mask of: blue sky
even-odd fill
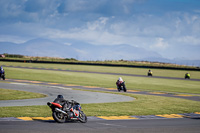
[[[0,42],[7,42],[22,43],[35,38],[44,38],[49,39],[63,43],[70,46],[69,40],[76,40],[80,42],[93,44],[94,45],[110,45],[127,44],[157,52],[166,58],[172,59],[176,58],[193,59],[200,59],[200,1],[198,0],[0,0]],[[183,54],[187,52],[191,53],[187,55]]]

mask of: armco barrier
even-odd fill
[[[163,69],[178,70],[187,70],[196,71],[200,71],[200,68],[199,67],[193,68],[181,68],[173,67],[153,66],[146,66],[130,65],[114,64],[98,63],[94,63],[78,62],[65,62],[49,61],[45,61],[29,60],[23,60],[7,59],[0,59],[0,61],[15,62],[19,62],[34,63],[42,63],[57,64],[66,64],[81,65],[86,65],[101,66],[106,66],[121,67],[125,67],[140,68],[147,68],[151,69],[149,68],[159,69]]]

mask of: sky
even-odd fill
[[[144,48],[148,50],[155,51],[162,55],[163,57],[171,59],[178,58],[186,58],[195,60],[200,59],[200,0],[0,0],[0,42],[7,42],[22,43],[35,38],[45,38],[69,45],[70,45],[69,40],[76,40],[80,42],[93,44],[94,45],[113,45],[126,44],[137,47]],[[185,55],[187,52],[192,54]]]

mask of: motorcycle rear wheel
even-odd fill
[[[87,116],[82,112],[84,111],[80,111],[79,117],[79,121],[82,123],[86,123],[87,121]]]
[[[60,123],[64,123],[66,120],[66,118],[63,113],[54,111],[52,114],[53,117],[56,122]]]

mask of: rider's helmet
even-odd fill
[[[4,73],[4,70],[2,66],[0,68],[0,73]]]
[[[63,95],[58,95],[57,98],[63,99],[64,98]]]
[[[123,80],[120,76],[118,80],[122,82],[123,82]]]

